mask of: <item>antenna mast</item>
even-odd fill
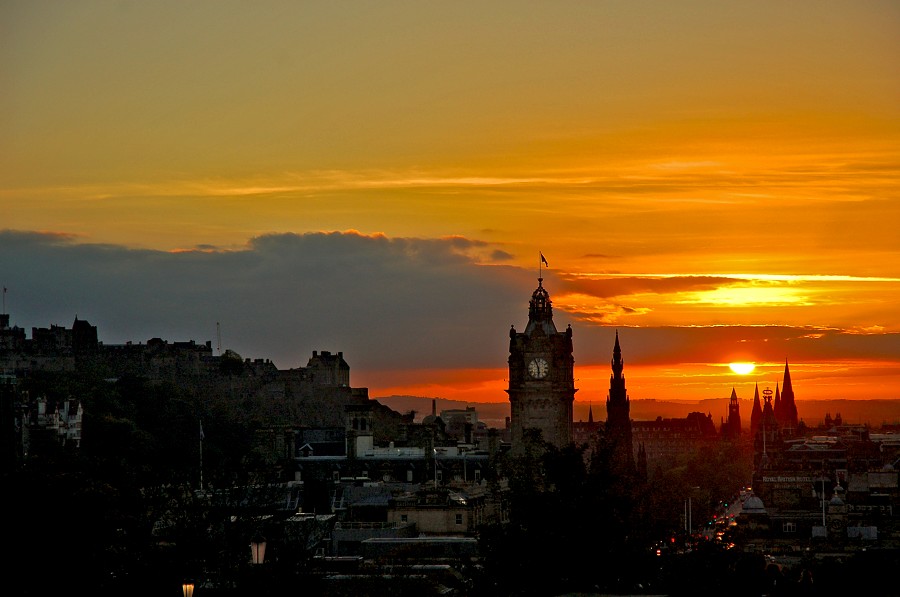
[[[218,356],[221,356],[221,340],[220,323],[218,322],[216,323],[217,329],[217,350]]]

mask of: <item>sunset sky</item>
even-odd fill
[[[506,400],[508,329],[523,330],[542,252],[550,266],[541,270],[560,331],[572,324],[579,401],[601,404],[606,398],[613,341],[618,329],[630,399],[661,399],[752,398],[754,385],[774,388],[789,361],[796,398],[900,398],[900,3],[893,1],[633,1],[327,2],[207,0],[0,1],[0,282],[11,324],[30,329],[88,319],[104,343],[193,340],[273,362],[281,369],[305,366],[313,350],[342,351],[351,368],[351,386],[369,388],[370,397],[404,394],[478,402]],[[737,375],[727,365],[737,361],[757,364],[751,374]]]

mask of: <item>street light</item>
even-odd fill
[[[251,555],[251,563],[255,565],[262,565],[265,559],[266,539],[262,536],[258,534],[250,541]]]
[[[687,498],[685,502],[685,529],[687,533],[689,538],[692,534],[692,493],[699,490],[700,488],[698,485],[693,487],[689,488],[689,493]]]
[[[692,509],[691,496],[688,496],[686,504],[686,530],[689,537],[692,533]]]

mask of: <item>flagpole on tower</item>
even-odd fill
[[[540,261],[539,259],[539,279],[542,279],[542,265],[547,265],[545,266],[549,267],[549,265],[546,259],[543,255],[539,250]]]

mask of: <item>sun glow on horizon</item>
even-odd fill
[[[758,364],[748,360],[725,364],[718,362],[691,363],[626,364],[630,400],[695,400],[719,398],[726,400],[734,387],[741,399],[751,399],[757,382],[760,388],[772,387],[783,379],[784,361],[763,361]],[[398,396],[430,397],[473,404],[507,402],[508,372],[507,368],[485,369],[478,368],[461,370],[428,369],[424,371],[384,370],[357,371],[356,376],[361,387],[366,387],[371,398]],[[802,364],[791,361],[791,372],[799,400],[864,400],[897,398],[891,391],[895,374],[893,363],[874,360],[833,360]],[[608,393],[610,369],[609,363],[575,365],[576,402],[603,404]],[[745,374],[733,370],[732,365],[747,365],[754,368]]]
[[[755,363],[743,362],[736,362],[729,364],[730,369],[735,373],[741,375],[746,375],[754,371],[755,367]]]

